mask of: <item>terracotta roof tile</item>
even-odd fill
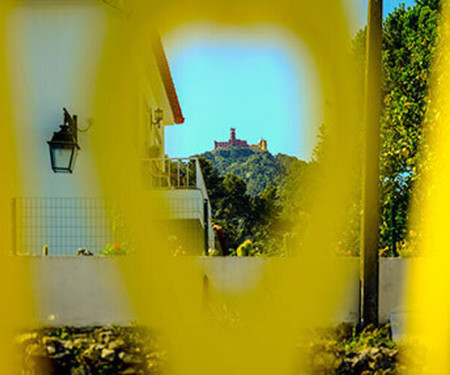
[[[159,71],[160,71],[163,82],[171,107],[174,117],[175,123],[179,124],[183,123],[185,119],[183,115],[175,88],[167,59],[162,43],[160,36],[157,34],[155,34],[152,44],[153,52],[154,52]]]

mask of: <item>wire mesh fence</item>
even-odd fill
[[[85,248],[93,253],[97,254],[104,249],[106,244],[115,241],[112,234],[114,223],[110,223],[110,217],[116,217],[110,213],[116,209],[110,202],[97,198],[30,198],[14,198],[12,203],[13,225],[13,250],[16,255],[42,255],[44,246],[48,247],[48,255],[75,255],[78,248]]]
[[[118,205],[113,202],[99,198],[60,198],[22,197],[13,199],[12,203],[13,241],[13,252],[17,255],[51,255],[55,256],[68,255],[75,255],[80,248],[85,248],[95,255],[99,255],[106,245],[112,243],[121,243],[130,245],[132,241],[126,227],[124,213]],[[196,255],[202,254],[206,246],[212,247],[213,236],[210,221],[210,213],[205,217],[205,209],[204,202],[199,193],[199,198],[192,198],[170,194],[160,202],[156,202],[156,211],[164,213],[161,217],[154,217],[154,219],[165,223],[166,232],[159,234],[176,243],[176,247],[182,249],[181,253]],[[162,208],[164,202],[164,211]],[[207,232],[206,238],[205,227]]]

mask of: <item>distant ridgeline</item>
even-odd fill
[[[239,176],[247,183],[247,193],[254,196],[263,191],[269,185],[278,186],[286,174],[292,162],[299,164],[308,164],[296,158],[283,154],[272,155],[267,149],[267,141],[262,139],[257,145],[248,145],[246,141],[235,138],[235,131],[232,127],[229,142],[215,142],[215,149],[199,155],[211,161],[213,165],[220,175],[224,176],[229,173]]]

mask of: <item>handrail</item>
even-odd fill
[[[150,186],[151,188],[166,189],[194,189],[196,188],[200,190],[204,199],[208,199],[208,194],[198,158],[192,157],[190,158],[160,158],[144,159],[145,173],[149,180]]]
[[[195,158],[154,158],[150,159],[144,159],[144,169],[147,182],[150,188],[157,189],[193,189],[197,188],[197,183],[196,176],[198,169],[196,165],[199,161]]]

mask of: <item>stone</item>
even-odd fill
[[[125,342],[121,339],[116,339],[118,340],[111,341],[108,346],[109,349],[116,350],[121,347],[125,345]]]
[[[126,364],[140,364],[143,362],[142,358],[140,358],[131,354],[126,354],[120,359]],[[124,353],[123,351],[122,353]]]
[[[78,248],[76,252],[76,256],[92,256],[94,255],[91,251],[86,248]]]
[[[74,346],[74,341],[70,340],[66,340],[68,341],[64,341],[63,344],[64,348],[69,349],[67,350],[72,350]]]
[[[88,359],[93,362],[97,362],[100,357],[100,353],[96,350],[95,349],[92,345],[82,353],[82,357],[84,357]]]
[[[46,347],[47,352],[50,356],[51,355],[56,353],[56,348],[52,345],[50,345]]]
[[[106,348],[104,348],[101,353],[101,358],[109,361],[113,361],[115,357],[115,350],[110,349]]]

